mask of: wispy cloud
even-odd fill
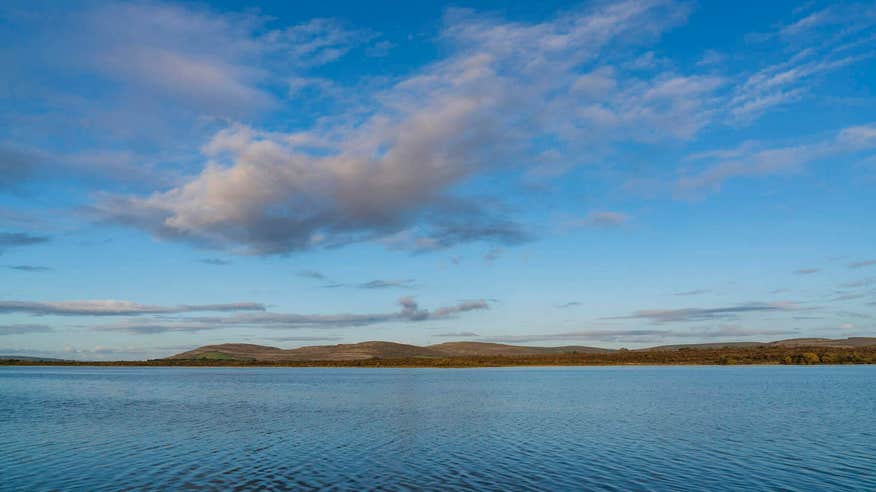
[[[442,338],[468,338],[481,336],[475,332],[467,331],[463,331],[461,332],[453,332],[441,333],[432,335],[432,336]]]
[[[18,232],[0,232],[0,252],[7,248],[29,246],[41,244],[48,242],[51,239],[47,236]]]
[[[854,269],[862,268],[870,266],[876,265],[876,259],[871,259],[867,260],[864,260],[852,262],[848,264],[848,267]]]
[[[583,218],[565,222],[564,225],[571,228],[590,227],[603,227],[608,228],[622,226],[631,220],[630,216],[621,212],[605,211],[594,211],[589,213]]]
[[[365,289],[375,289],[398,288],[408,289],[413,287],[414,283],[413,279],[383,280],[379,279],[357,284],[354,287]]]
[[[268,337],[265,339],[279,342],[325,342],[338,341],[343,339],[343,337],[315,336],[281,336],[277,337]]]
[[[638,329],[594,330],[588,330],[541,334],[486,337],[480,339],[481,341],[505,343],[567,342],[576,341],[642,343],[659,343],[663,341],[678,339],[701,339],[706,340],[777,336],[791,335],[798,332],[791,330],[761,329],[748,329],[735,325],[724,325],[714,329],[699,329],[683,331]]]
[[[589,330],[527,335],[513,335],[484,337],[479,340],[487,342],[510,343],[526,343],[582,340],[589,341],[615,341],[658,337],[667,335],[672,332],[665,330],[649,330],[635,329],[631,330],[623,329],[618,330]]]
[[[661,309],[636,311],[631,315],[607,318],[605,319],[644,319],[656,323],[706,321],[720,319],[733,319],[742,314],[757,312],[777,312],[798,309],[795,304],[783,303],[751,303],[723,307],[707,308]]]
[[[26,272],[45,272],[54,270],[50,267],[35,265],[7,265],[6,268],[19,271]]]
[[[400,289],[410,289],[416,286],[414,279],[376,279],[368,281],[356,283],[348,283],[333,281],[320,272],[311,270],[306,270],[298,273],[299,276],[310,279],[326,281],[321,287],[330,289],[343,288],[354,288],[370,290],[389,289],[397,288]]]
[[[582,304],[581,302],[575,301],[570,301],[572,302],[568,302],[558,305],[557,308],[560,309],[564,309],[581,306]]]
[[[230,265],[232,262],[229,260],[218,258],[204,258],[199,261],[208,265],[219,266],[223,266]]]
[[[489,309],[488,303],[483,300],[470,300],[432,310],[424,309],[411,297],[404,297],[399,299],[400,310],[396,312],[356,314],[352,313],[330,314],[299,314],[266,312],[256,313],[242,313],[224,317],[194,317],[174,319],[142,320],[136,319],[119,323],[92,327],[97,331],[120,331],[135,334],[153,334],[169,332],[193,332],[233,327],[242,328],[296,329],[301,328],[333,328],[360,327],[386,323],[409,322],[420,322],[434,320],[451,319],[462,313]]]
[[[705,289],[696,289],[694,290],[685,291],[677,292],[673,293],[673,295],[678,296],[693,296],[705,294],[706,294],[712,291]]]
[[[0,144],[0,191],[15,189],[33,177],[42,163],[42,158],[40,154]]]
[[[492,248],[483,255],[482,259],[487,262],[492,262],[496,260],[501,257],[504,251],[503,249],[498,247]]]
[[[10,325],[0,325],[0,336],[5,335],[31,334],[36,333],[49,333],[54,331],[53,328],[47,325],[39,324],[12,324]]]
[[[779,42],[778,48],[788,54],[778,62],[769,65],[751,74],[737,86],[729,105],[730,115],[738,121],[748,121],[770,110],[774,110],[807,97],[816,87],[820,79],[827,74],[872,58],[872,49],[875,39],[854,37],[857,33],[864,32],[876,25],[876,8],[862,4],[847,4],[832,6],[803,15],[773,32],[758,36],[761,40],[772,39]]]
[[[77,301],[39,302],[33,301],[0,301],[0,313],[24,313],[36,315],[77,316],[124,316],[154,314],[164,314],[212,311],[228,312],[233,311],[265,311],[265,305],[247,302],[224,304],[165,306],[155,305],[146,305],[124,300],[83,300]]]
[[[318,271],[314,270],[301,270],[296,274],[301,277],[306,278],[317,280],[327,280],[326,276],[322,273]]]
[[[803,268],[795,271],[794,273],[798,275],[809,275],[817,273],[821,271],[821,269],[819,268]]]
[[[840,285],[840,287],[848,288],[863,287],[871,285],[876,284],[876,279],[872,278],[863,279],[852,281],[846,282]]]
[[[725,181],[736,178],[772,176],[795,173],[811,162],[862,150],[876,148],[876,124],[847,127],[837,132],[833,137],[811,143],[781,147],[763,148],[756,144],[749,142],[734,149],[724,149],[706,154],[690,155],[689,160],[707,160],[708,164],[704,168],[688,170],[675,183],[676,192],[680,194],[719,189]],[[722,156],[716,162],[706,157]]]

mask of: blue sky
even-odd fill
[[[617,2],[312,2],[265,2],[255,10],[249,2],[4,2],[0,15],[0,231],[0,352],[105,359],[158,357],[208,343],[245,342],[289,347],[380,339],[419,344],[466,340],[550,345],[643,346],[714,341],[874,335],[876,308],[876,96],[876,4],[840,2],[688,2],[634,0]]]

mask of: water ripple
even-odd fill
[[[716,490],[876,490],[876,404],[876,367],[722,368],[597,368],[438,370],[420,369],[377,369],[1,368],[0,378],[0,490],[156,490],[555,490],[657,491]]]

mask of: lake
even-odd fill
[[[375,488],[386,490],[790,490],[876,490],[876,367],[864,366],[764,367],[616,367],[451,369],[0,367],[0,490],[357,490]]]

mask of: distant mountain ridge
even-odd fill
[[[168,357],[177,360],[239,360],[279,362],[284,361],[344,361],[374,359],[449,358],[506,356],[510,357],[576,353],[609,353],[617,350],[586,346],[538,347],[479,342],[450,342],[427,346],[420,346],[384,341],[369,341],[361,343],[303,347],[294,349],[287,349],[251,344],[231,344],[209,345]],[[775,346],[786,347],[821,347],[852,348],[876,345],[876,337],[855,337],[844,339],[806,338],[781,340],[772,342],[726,342],[661,346],[637,350],[642,351],[676,350],[702,348]]]

